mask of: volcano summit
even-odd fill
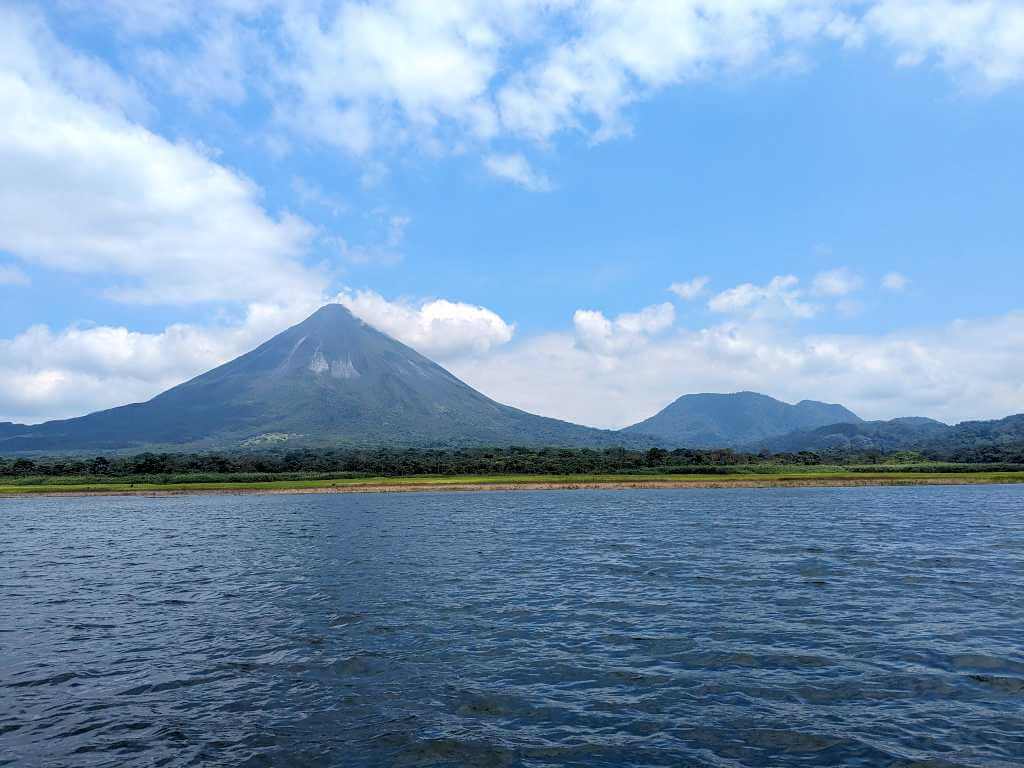
[[[624,435],[530,414],[493,401],[419,353],[356,318],[342,305],[328,304],[297,325],[238,358],[171,389],[146,402],[118,407],[81,417],[30,426],[0,423],[0,452],[168,449],[203,449],[249,447],[279,443],[307,446],[328,445],[419,447],[466,445],[530,445],[593,446],[623,444]]]

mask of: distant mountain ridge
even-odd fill
[[[698,448],[739,447],[791,432],[840,423],[858,423],[862,421],[856,414],[841,405],[805,400],[793,405],[759,393],[745,391],[731,394],[708,393],[684,395],[650,418],[622,430],[624,434],[650,435],[669,445]]]
[[[870,421],[857,424],[830,424],[813,429],[799,430],[763,441],[761,446],[773,452],[826,451],[852,451],[875,450],[889,451],[921,449],[930,441],[948,434],[952,427],[941,422],[923,418],[906,417],[885,421]]]
[[[774,453],[809,451],[821,453],[835,452],[840,453],[874,451],[889,453],[897,451],[912,451],[925,453],[934,458],[965,460],[985,460],[986,451],[993,454],[990,458],[998,461],[997,450],[1011,446],[1024,446],[1024,413],[990,421],[968,421],[953,425],[922,417],[906,417],[883,421],[872,421],[855,424],[832,424],[809,430],[802,430],[763,441],[759,446]]]
[[[492,401],[419,353],[357,319],[342,305],[331,304],[246,354],[140,404],[122,406],[81,417],[31,426],[0,424],[0,452],[18,452],[143,449],[153,447],[180,449],[235,448],[277,444],[417,447],[471,445],[517,445],[609,446],[623,444],[623,435],[535,415]],[[650,441],[638,436],[628,441],[633,445],[650,445]]]

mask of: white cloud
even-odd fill
[[[284,10],[282,31],[293,56],[281,70],[287,94],[294,97],[295,108],[282,113],[280,117],[298,130],[361,155],[383,139],[402,140],[408,127],[421,136],[429,136],[442,121],[449,121],[473,136],[485,138],[496,132],[496,117],[486,93],[498,70],[497,54],[510,27],[500,32],[495,23],[502,17],[500,4],[465,2],[426,4],[412,0],[398,0],[377,5],[349,2],[339,3],[333,13],[299,3],[288,4]]]
[[[815,295],[836,297],[845,296],[858,290],[864,285],[861,277],[844,266],[836,269],[820,272],[814,278],[812,284],[812,291]]]
[[[520,154],[493,154],[484,157],[484,165],[487,171],[497,177],[515,183],[530,191],[550,191],[552,187],[550,180],[545,176],[535,171],[525,157]]]
[[[594,137],[600,139],[628,131],[622,115],[624,107],[654,91],[688,81],[705,79],[762,62],[773,67],[772,59],[785,60],[784,52],[812,39],[837,15],[829,4],[810,0],[755,0],[714,4],[693,0],[678,2],[619,3],[600,1],[586,3],[573,18],[573,33],[561,37],[534,64],[514,75],[498,94],[502,123],[512,133],[545,140],[561,130],[591,126]]]
[[[0,134],[0,248],[23,261],[72,272],[101,274],[113,279],[109,294],[123,301],[179,304],[220,300],[266,300],[321,292],[324,278],[303,266],[301,259],[312,231],[305,223],[292,216],[271,217],[261,206],[260,191],[251,181],[214,162],[193,146],[171,143],[133,122],[112,104],[98,102],[93,91],[82,92],[63,74],[68,61],[81,61],[57,43],[36,20],[8,11],[0,11],[0,99],[5,111]]]
[[[788,317],[803,319],[813,317],[819,308],[803,300],[803,292],[799,287],[799,279],[793,275],[775,276],[765,285],[745,283],[724,291],[712,297],[707,304],[713,312],[746,316],[755,319],[779,318]]]
[[[621,314],[613,320],[609,320],[602,312],[594,310],[577,310],[573,317],[576,345],[584,349],[599,354],[613,354],[630,347],[635,348],[644,344],[649,337],[662,332],[671,327],[675,319],[675,310],[672,304],[666,303],[647,307],[639,312]]]
[[[909,279],[901,273],[895,272],[889,272],[881,279],[881,286],[888,291],[897,292],[901,292],[905,290],[909,283]]]
[[[664,89],[688,83],[733,77],[738,73],[800,72],[838,43],[853,49],[877,39],[889,45],[902,65],[930,59],[991,89],[1017,84],[1024,79],[1024,4],[1019,0],[736,0],[721,2],[694,0],[623,2],[616,0],[452,0],[444,3],[398,0],[374,2],[302,0],[160,0],[142,5],[128,0],[63,0],[86,11],[104,13],[144,47],[139,57],[172,90],[202,106],[214,99],[235,105],[254,89],[270,97],[277,125],[361,156],[392,145],[414,143],[433,154],[477,148],[485,158],[494,139],[517,138],[548,143],[556,134],[574,130],[595,141],[630,132],[628,107]]]
[[[279,120],[297,132],[361,155],[385,143],[417,141],[427,147],[487,141],[502,134],[545,140],[559,131],[581,129],[600,139],[627,130],[622,110],[634,101],[671,84],[712,77],[761,62],[771,69],[798,58],[794,51],[846,19],[828,0],[757,0],[712,4],[702,1],[620,3],[607,0],[454,0],[440,4],[406,0],[318,2],[314,0],[159,2],[145,12],[125,0],[100,0],[98,7],[139,38],[193,28],[193,43],[170,55],[151,51],[142,57],[175,91],[188,87],[200,104],[210,97],[237,103],[245,90],[238,71],[241,59],[249,67],[248,78],[272,89]],[[235,44],[242,31],[261,34],[244,47],[263,51],[242,58]]]
[[[791,402],[811,398],[843,403],[867,419],[921,414],[951,422],[976,418],[997,418],[1024,410],[1024,358],[1018,353],[1024,342],[1024,313],[927,329],[878,335],[821,335],[796,333],[791,326],[744,319],[694,330],[680,328],[652,343],[593,349],[578,343],[578,333],[556,333],[525,339],[483,357],[454,362],[452,371],[493,398],[533,412],[596,426],[616,428],[643,420],[685,392],[757,390]]]
[[[688,281],[671,283],[669,290],[680,298],[687,301],[693,300],[703,293],[710,280],[708,276],[699,276]]]
[[[18,11],[0,6],[0,73],[12,73],[32,82],[47,82],[94,104],[138,118],[151,113],[151,107],[134,83],[119,75],[102,61],[79,54],[59,44],[54,37],[40,14]]]
[[[391,301],[371,290],[347,290],[337,295],[336,300],[369,324],[407,344],[428,357],[445,360],[465,355],[480,355],[509,342],[516,328],[491,310],[480,306],[441,299],[421,301]]]
[[[1024,81],[1024,3],[1016,0],[883,0],[872,5],[865,15],[865,26],[900,51],[900,63],[907,66],[916,65],[933,56],[947,70],[968,78],[985,88],[999,88]]]
[[[0,265],[0,286],[7,285],[26,285],[30,284],[30,280],[28,276],[24,271],[13,265]]]
[[[656,334],[669,328],[675,321],[675,311],[673,306],[668,302],[647,307],[636,313],[625,313],[618,316],[615,321],[615,327],[627,333],[651,335]]]

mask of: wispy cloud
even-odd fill
[[[31,281],[27,274],[21,269],[12,265],[0,265],[0,285],[29,285]]]
[[[484,157],[484,165],[487,171],[494,176],[514,183],[530,191],[544,192],[552,190],[552,184],[548,178],[534,170],[526,158],[520,154],[493,154]]]
[[[725,314],[740,315],[756,319],[792,318],[803,319],[812,317],[819,311],[818,307],[804,300],[804,293],[799,286],[799,279],[792,275],[775,276],[768,284],[760,285],[749,283],[741,284],[713,296],[708,303],[708,308],[714,312]]]
[[[910,282],[908,278],[899,272],[889,272],[881,279],[881,286],[886,290],[897,293],[902,292],[906,289]]]
[[[930,58],[972,86],[990,90],[1020,83],[1024,78],[1024,5],[1017,0],[920,0],[881,0],[868,5],[863,20],[863,27],[870,33],[889,43],[898,53],[898,63],[904,66],[919,66]]]
[[[697,276],[688,281],[671,283],[669,290],[680,298],[686,301],[690,301],[701,295],[710,282],[710,278],[706,276]]]
[[[812,280],[812,291],[816,296],[841,297],[859,290],[863,285],[863,279],[846,267],[841,267],[836,269],[820,272]]]
[[[402,261],[403,257],[401,250],[407,228],[411,222],[411,217],[399,215],[383,216],[385,231],[382,240],[376,243],[353,245],[342,237],[328,238],[328,241],[337,244],[343,260],[351,264],[364,265],[392,266]]]
[[[292,178],[291,187],[298,200],[308,205],[312,205],[325,209],[334,216],[340,216],[348,211],[349,207],[345,201],[327,193],[320,186],[298,176]]]

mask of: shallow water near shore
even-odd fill
[[[25,498],[0,500],[0,765],[51,766],[904,766],[1018,766],[1024,763],[1024,486],[963,486],[937,487],[598,491],[455,494]]]

